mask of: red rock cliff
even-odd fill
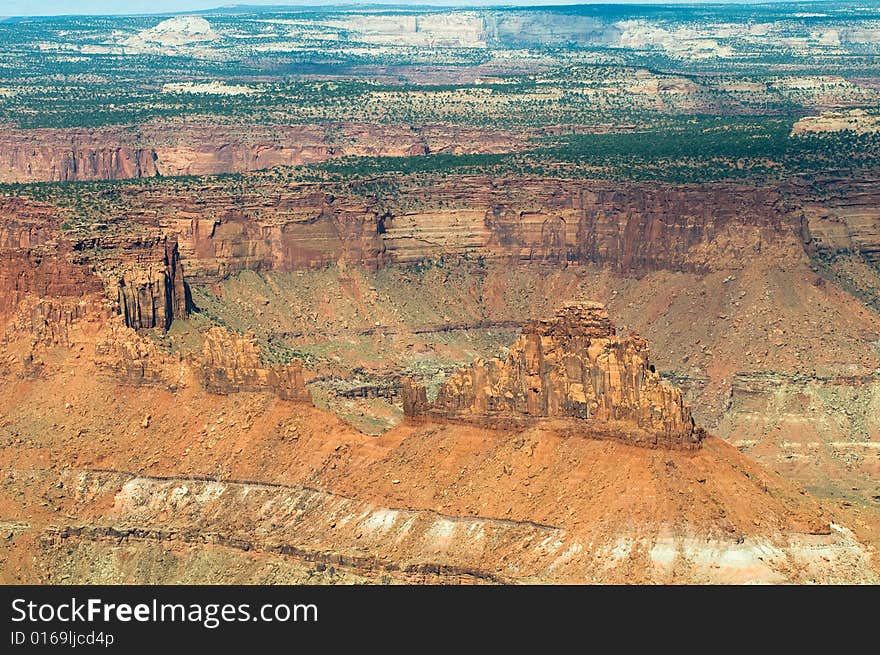
[[[793,186],[792,192],[801,198],[800,209],[803,219],[804,240],[809,250],[818,254],[831,257],[844,253],[857,253],[875,265],[880,265],[880,178],[871,179],[866,177],[862,179],[830,179],[813,181],[810,185]]]
[[[144,177],[233,173],[318,162],[340,156],[402,156],[441,152],[469,153],[500,152],[516,148],[514,134],[465,127],[438,125],[415,128],[408,125],[341,124],[318,125],[237,126],[158,121],[135,128],[123,126],[91,129],[4,129],[0,135],[0,182],[110,180]]]
[[[117,298],[120,310],[127,326],[135,328],[169,328],[174,318],[186,318],[189,309],[183,271],[178,252],[176,235],[130,240],[121,248],[122,252],[135,253],[133,260],[126,258],[128,265],[123,266],[118,276]]]
[[[324,266],[341,260],[370,268],[459,255],[479,256],[488,261],[591,262],[606,265],[622,272],[639,274],[654,270],[706,271],[741,268],[742,262],[771,250],[779,257],[790,259],[802,256],[800,219],[790,211],[776,190],[729,184],[701,185],[636,184],[616,185],[607,182],[463,177],[428,183],[407,182],[390,193],[358,194],[342,185],[299,184],[288,186],[254,186],[233,197],[220,185],[210,183],[197,190],[169,194],[159,189],[125,191],[131,219],[179,234],[180,252],[191,281],[210,283],[241,270],[292,271]]]
[[[0,319],[9,316],[23,299],[30,295],[39,298],[80,298],[102,289],[101,281],[90,269],[78,265],[72,261],[74,255],[71,243],[58,234],[58,219],[54,208],[48,205],[13,198],[0,200]]]
[[[186,318],[189,308],[188,295],[175,234],[164,234],[157,230],[146,231],[139,229],[133,233],[78,237],[60,227],[61,220],[54,207],[17,198],[0,199],[0,318],[9,315],[24,298],[30,295],[40,298],[81,298],[103,290],[110,301],[114,301],[127,326],[135,328],[168,328],[174,318]]]
[[[647,341],[637,336],[618,338],[603,305],[597,303],[566,304],[552,319],[532,322],[511,348],[506,359],[479,360],[453,374],[443,382],[434,403],[426,403],[423,388],[410,382],[403,385],[404,407],[410,417],[483,423],[553,419],[575,419],[575,431],[601,433],[641,444],[690,448],[698,446],[702,437],[679,390],[663,383],[649,362]]]
[[[245,391],[272,391],[282,399],[311,402],[311,396],[305,385],[301,363],[297,360],[287,364],[264,365],[261,361],[261,351],[252,338],[235,335],[222,328],[215,327],[206,332],[202,355],[196,362],[203,385],[210,391],[217,393],[233,393]]]

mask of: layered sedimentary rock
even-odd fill
[[[87,271],[100,282],[108,298],[112,300],[127,326],[137,329],[146,328],[168,329],[175,318],[185,319],[190,308],[189,292],[178,252],[176,234],[166,235],[154,230],[148,233],[139,231],[129,235],[115,235],[70,239],[70,260],[80,271]]]
[[[876,265],[880,263],[880,179],[831,179],[818,181],[809,186],[794,187],[792,193],[802,198],[801,207],[803,218],[804,241],[810,250],[822,256],[833,256],[843,253],[857,253]]]
[[[239,336],[218,327],[212,328],[205,333],[202,350],[185,356],[179,352],[168,352],[147,336],[140,334],[120,322],[113,324],[96,348],[96,361],[99,367],[114,378],[127,384],[161,386],[173,391],[197,383],[212,393],[227,394],[242,392],[271,392],[283,399],[306,402],[311,402],[311,396],[305,385],[301,363],[297,361],[287,364],[263,365],[260,349],[249,336]]]
[[[699,446],[703,431],[696,428],[689,408],[684,402],[680,391],[662,382],[649,361],[647,342],[639,336],[618,337],[603,305],[596,303],[566,304],[552,319],[532,322],[511,348],[506,359],[479,360],[448,377],[441,386],[435,401],[427,405],[424,389],[410,381],[403,386],[404,407],[409,417],[489,423],[536,419],[578,419],[583,432],[617,433],[619,437],[635,443],[690,448]]]
[[[102,289],[102,281],[90,270],[73,262],[73,245],[58,235],[58,220],[55,208],[48,205],[16,198],[0,199],[0,318],[10,315],[22,300],[29,295],[43,299],[70,298],[82,298]]]
[[[46,244],[52,239],[60,222],[55,206],[18,197],[2,197],[0,201],[0,246],[3,250],[31,248]]]
[[[126,127],[64,130],[60,129],[5,129],[0,137],[0,182],[111,180],[143,177],[232,173],[313,163],[344,156],[406,156],[440,152],[469,153],[499,152],[516,148],[515,137],[502,131],[489,132],[475,128],[435,125],[414,128],[408,125],[381,126],[366,124],[251,126],[234,127],[208,124],[185,124],[172,122],[148,124],[137,129]]]
[[[0,200],[0,316],[7,315],[28,295],[43,299],[60,298],[82,298],[104,291],[108,299],[115,302],[127,325],[136,328],[168,328],[174,318],[185,318],[188,311],[188,294],[175,236],[153,229],[147,232],[139,229],[128,235],[115,234],[79,236],[65,229],[56,209],[52,206],[16,198]]]
[[[48,298],[39,298],[33,297],[18,306],[18,310],[7,324],[0,339],[0,343],[10,343],[23,336],[30,340],[32,348],[38,345],[71,347],[72,343],[70,333],[75,324],[81,321],[101,321],[108,318],[108,309],[106,304],[98,294],[85,298],[70,297]]]
[[[123,268],[118,278],[117,297],[120,310],[127,326],[135,328],[169,328],[174,318],[186,318],[189,308],[186,285],[178,251],[176,236],[161,235],[128,241],[118,249],[125,253],[134,253],[134,265]]]
[[[295,192],[275,191],[270,194],[255,193],[239,197],[232,203],[228,197],[212,197],[210,192],[198,200],[185,198],[177,202],[177,206],[170,212],[163,197],[146,198],[142,216],[161,225],[165,231],[178,233],[182,257],[187,261],[187,277],[194,282],[213,282],[243,270],[273,271],[286,272],[319,268],[342,260],[374,269],[386,262],[380,228],[384,213],[375,203],[334,198],[332,194],[312,186],[304,186]]]
[[[68,261],[69,248],[63,245],[56,247],[43,247],[31,250],[0,250],[0,316],[6,315],[14,309],[23,298],[30,294],[42,298],[65,297],[81,297],[103,289],[101,281],[87,270],[72,264]]]
[[[251,337],[234,335],[222,328],[212,328],[206,333],[202,354],[197,363],[201,381],[207,390],[217,393],[234,393],[244,391],[272,391],[282,399],[310,402],[311,397],[305,385],[301,363],[296,360],[288,364],[263,365],[261,361],[260,349]]]
[[[401,381],[401,386],[400,393],[403,404],[404,415],[411,418],[418,418],[427,415],[430,407],[425,387],[408,377],[404,377]]]
[[[96,346],[95,352],[97,366],[115,379],[127,384],[138,385],[155,385],[174,390],[191,382],[191,368],[180,353],[169,353],[161,349],[155,341],[138,333],[126,325],[117,317],[102,340]]]
[[[410,262],[447,253],[478,253],[487,258],[556,262],[575,261],[602,263],[621,271],[638,272],[661,269],[703,271],[737,265],[737,261],[775,245],[795,246],[795,231],[777,192],[772,189],[729,185],[612,184],[594,181],[512,180],[494,181],[460,180],[456,185],[431,190],[438,209],[395,211],[383,224],[387,261]]]
[[[120,260],[131,260],[133,251],[145,248],[156,263],[139,278],[126,281],[125,299],[131,326],[142,327],[167,324],[162,286],[174,291],[181,278],[171,243],[176,235],[179,255],[191,283],[213,283],[243,270],[288,272],[318,268],[341,261],[370,269],[453,256],[476,257],[486,261],[602,264],[626,274],[641,274],[655,270],[699,272],[741,268],[743,261],[769,253],[785,262],[804,257],[802,217],[778,190],[726,184],[704,185],[635,184],[617,185],[606,182],[464,177],[431,183],[411,182],[387,191],[380,180],[369,193],[350,185],[295,184],[284,187],[261,179],[233,193],[224,183],[210,182],[190,190],[162,185],[119,189],[126,211],[115,220],[131,234],[167,235],[169,245],[142,243],[128,247],[109,236],[96,237],[105,259],[118,249]],[[47,237],[21,229],[6,238],[19,241]],[[184,296],[175,292],[174,305]]]
[[[741,267],[743,261],[771,250],[781,259],[803,257],[800,217],[792,212],[777,190],[727,184],[705,185],[634,184],[617,185],[606,182],[465,177],[425,183],[409,182],[387,191],[380,180],[369,193],[347,185],[296,184],[287,187],[258,182],[233,196],[221,184],[208,184],[195,190],[131,189],[124,191],[130,220],[178,233],[181,257],[193,282],[213,282],[242,270],[281,271],[304,270],[342,261],[372,269],[452,256],[480,257],[486,260],[545,262],[556,265],[571,261],[599,263],[630,275],[661,269],[699,272]]]
[[[94,180],[108,180],[156,176],[156,152],[152,148],[139,146],[129,131],[108,129],[94,130],[17,130],[7,129],[0,137],[0,182],[20,182]]]

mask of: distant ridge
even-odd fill
[[[543,5],[539,4],[496,2],[477,0],[477,2],[454,2],[434,4],[387,3],[335,3],[254,5],[245,3],[224,5],[200,9],[187,9],[164,11],[97,13],[92,11],[51,14],[11,14],[0,17],[0,22],[25,18],[48,18],[62,16],[167,16],[201,14],[212,15],[235,14],[342,12],[371,13],[378,12],[438,12],[487,10],[500,11],[542,11],[556,13],[591,13],[603,14],[621,12],[634,15],[644,13],[654,15],[667,11],[685,11],[705,7],[727,8],[731,11],[747,8],[750,13],[776,13],[780,6],[795,7],[804,9],[819,8],[824,12],[840,10],[847,7],[876,7],[880,12],[880,6],[875,2],[831,2],[827,0],[813,0],[805,2],[792,2],[788,0],[703,0],[699,2],[678,1],[664,2],[586,2],[551,4]]]

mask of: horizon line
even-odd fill
[[[811,6],[824,5],[865,5],[880,8],[879,0],[846,0],[839,2],[832,0],[655,0],[613,1],[601,0],[594,2],[579,0],[568,2],[556,0],[549,2],[495,2],[491,0],[470,2],[459,0],[432,2],[395,2],[364,0],[360,2],[336,2],[332,0],[325,2],[282,2],[220,4],[202,8],[159,9],[154,11],[79,11],[52,13],[18,13],[0,14],[0,21],[18,18],[89,17],[116,16],[120,17],[137,16],[161,16],[222,13],[240,9],[245,14],[250,8],[256,12],[279,10],[325,10],[374,11],[383,9],[454,10],[464,11],[486,9],[546,10],[579,7],[662,7],[679,8],[709,6],[717,7],[730,6],[759,8],[774,5]]]

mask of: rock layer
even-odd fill
[[[99,368],[124,384],[161,386],[173,390],[187,385],[191,379],[191,368],[180,353],[169,353],[162,350],[153,339],[137,334],[133,329],[124,325],[118,317],[112,324],[104,339],[95,346],[96,362]]]
[[[506,359],[479,360],[453,374],[444,381],[434,402],[428,405],[424,388],[409,381],[403,387],[404,408],[409,417],[484,423],[526,421],[536,419],[575,419],[575,431],[602,433],[640,444],[687,448],[699,447],[703,431],[695,427],[690,408],[683,402],[681,391],[663,383],[648,359],[648,343],[639,336],[618,337],[603,305],[596,303],[566,304],[553,319],[532,322],[511,348]]]
[[[135,328],[169,328],[174,318],[186,318],[189,308],[188,293],[178,252],[176,235],[167,236],[163,235],[130,241],[121,248],[123,252],[128,251],[136,253],[137,266],[125,268],[118,279],[117,296],[120,311],[127,326]]]
[[[212,328],[205,333],[201,352],[184,356],[179,352],[168,352],[159,347],[154,340],[120,323],[114,323],[96,349],[96,361],[100,369],[126,384],[159,386],[174,391],[197,382],[209,392],[224,395],[242,392],[271,392],[283,399],[311,403],[311,396],[305,384],[301,363],[297,361],[286,364],[263,365],[260,349],[249,336],[239,336],[218,327]]]
[[[785,260],[803,256],[800,218],[786,205],[777,189],[731,185],[614,184],[602,181],[462,177],[431,182],[407,182],[392,194],[360,192],[355,185],[297,184],[286,186],[258,182],[232,197],[225,186],[210,182],[194,190],[132,189],[124,191],[128,220],[179,234],[180,253],[192,283],[211,283],[242,270],[286,272],[311,269],[342,261],[372,269],[390,265],[467,256],[493,261],[563,264],[570,261],[599,263],[624,273],[641,274],[656,270],[699,272],[741,267],[743,261],[772,251]]]
[[[229,332],[222,328],[212,328],[206,333],[201,357],[197,364],[203,385],[210,391],[225,394],[246,391],[272,391],[282,399],[311,402],[311,396],[305,386],[301,364],[297,359],[288,364],[262,365],[260,348],[250,336],[240,337]]]
[[[19,198],[0,199],[0,318],[10,315],[25,297],[81,299],[103,291],[108,300],[115,303],[127,326],[135,328],[168,328],[174,318],[186,318],[191,305],[175,234],[166,234],[154,228],[145,230],[139,226],[129,234],[104,233],[98,229],[84,237],[64,229],[56,207]]]
[[[506,151],[517,148],[516,137],[510,133],[475,128],[440,125],[413,127],[407,125],[337,124],[329,126],[315,125],[242,126],[234,127],[207,123],[188,125],[173,122],[148,124],[136,129],[122,126],[93,129],[5,129],[0,136],[0,183],[17,182],[108,180],[161,176],[224,174],[313,163],[344,156],[404,156],[434,153],[481,153]]]
[[[880,179],[832,179],[814,183],[813,189],[800,189],[798,193],[805,198],[802,204],[804,240],[809,251],[825,257],[832,257],[846,253],[857,253],[876,266],[880,264]]]
[[[87,267],[78,265],[74,260],[74,250],[71,242],[59,237],[58,226],[60,221],[53,206],[17,198],[0,198],[0,319],[9,316],[26,297],[31,296],[43,299],[62,298],[81,298],[102,289],[102,281]]]

